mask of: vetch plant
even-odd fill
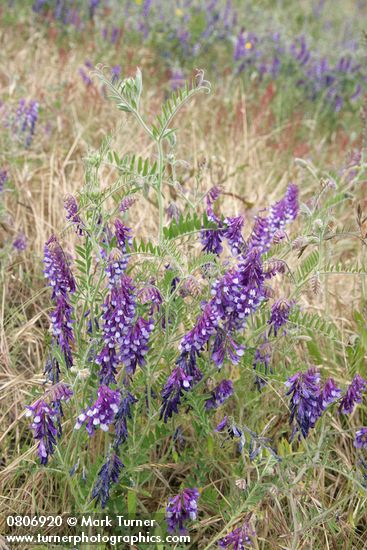
[[[208,190],[192,189],[182,193],[171,166],[176,153],[176,131],[173,126],[177,113],[198,95],[210,93],[210,85],[199,70],[194,80],[173,92],[152,124],[146,120],[142,108],[142,76],[139,68],[134,76],[119,81],[117,74],[108,75],[107,69],[97,68],[95,72],[118,109],[133,119],[150,140],[155,151],[148,159],[133,154],[121,156],[111,148],[112,137],[106,138],[100,149],[86,159],[85,183],[78,196],[65,196],[66,230],[64,239],[51,234],[44,247],[44,274],[51,291],[51,339],[44,372],[46,380],[45,391],[28,410],[41,464],[48,467],[52,461],[67,475],[76,510],[87,512],[100,505],[104,508],[135,513],[140,490],[142,511],[149,465],[184,461],[184,456],[199,457],[199,466],[190,472],[171,475],[172,496],[157,509],[166,508],[167,530],[184,532],[192,522],[200,521],[200,502],[205,500],[209,468],[203,466],[202,445],[213,455],[215,445],[239,456],[243,467],[253,462],[258,470],[255,502],[246,497],[238,521],[230,520],[231,533],[214,536],[222,548],[248,545],[255,534],[243,514],[251,514],[263,495],[262,482],[273,468],[283,468],[276,444],[267,435],[267,426],[259,434],[255,426],[248,426],[241,412],[243,395],[265,390],[277,377],[288,386],[290,420],[299,445],[305,444],[318,420],[338,400],[342,414],[349,414],[366,389],[366,381],[357,374],[344,395],[332,378],[322,384],[319,370],[311,367],[287,373],[272,359],[282,346],[291,344],[302,316],[298,303],[301,288],[314,266],[304,275],[303,266],[293,273],[288,260],[296,251],[290,233],[300,211],[299,187],[291,182],[280,197],[250,221],[243,217],[220,214],[221,189],[216,185]],[[137,235],[128,218],[135,204],[148,198],[157,208],[157,235],[144,239]],[[175,213],[182,212],[166,222],[167,196],[172,187],[178,196]],[[102,184],[105,167],[114,172],[116,180],[106,188]],[[316,243],[322,233],[317,233],[302,241],[304,250]],[[320,199],[312,212],[308,207],[308,222],[312,227]],[[357,447],[364,447],[365,435],[357,432]],[[287,417],[286,392],[282,390],[283,411]]]

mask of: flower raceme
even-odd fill
[[[197,516],[197,511],[199,492],[197,488],[191,489],[187,488],[172,498],[170,498],[166,508],[166,519],[169,533],[173,533],[177,531],[181,534],[185,534],[187,532],[186,523],[195,520]]]
[[[196,360],[212,337],[215,336],[212,358],[218,367],[222,365],[228,352],[231,361],[236,364],[243,353],[243,347],[238,345],[232,337],[236,332],[245,328],[247,318],[259,308],[266,296],[265,281],[266,276],[263,270],[261,256],[268,251],[276,232],[285,228],[287,224],[296,218],[298,211],[298,188],[294,185],[290,185],[283,199],[270,207],[267,218],[257,218],[254,229],[247,243],[243,245],[237,234],[238,250],[244,251],[238,257],[237,267],[232,268],[213,284],[211,291],[212,298],[204,307],[194,326],[182,339],[180,345],[181,354],[176,362],[183,367],[183,374],[191,377],[191,383],[177,391],[177,386],[167,382],[164,391],[163,416],[166,421],[178,408],[183,392],[190,388],[201,378],[200,373],[194,378],[187,369],[185,358],[190,357],[191,369],[198,373]],[[290,304],[278,302],[274,305],[271,326],[275,333],[288,321]],[[208,217],[214,219],[212,204],[219,196],[219,190],[215,189],[207,196],[207,209]],[[172,406],[167,406],[171,393],[173,397]]]
[[[116,413],[118,413],[121,397],[119,390],[111,390],[107,385],[101,385],[98,389],[98,396],[96,401],[87,409],[78,416],[77,421],[75,425],[75,429],[80,429],[84,424],[89,435],[91,437],[99,426],[104,431],[108,431],[109,427],[114,421]]]

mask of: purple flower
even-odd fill
[[[22,251],[26,250],[27,246],[27,240],[24,234],[25,233],[20,232],[17,236],[13,242],[13,246],[16,250],[21,251]]]
[[[68,293],[73,293],[76,289],[75,281],[71,271],[67,260],[62,248],[53,234],[44,246],[44,275],[49,280],[49,284],[53,290],[52,299],[54,299],[59,296],[67,297]]]
[[[117,367],[119,364],[119,360],[117,352],[114,346],[105,345],[102,350],[96,358],[95,361],[100,366],[99,375],[99,379],[101,384],[108,385],[116,383],[116,379]]]
[[[367,427],[363,427],[358,430],[357,429],[354,445],[357,449],[367,448]]]
[[[56,445],[56,439],[58,434],[57,423],[57,419],[58,413],[50,406],[44,400],[40,399],[32,406],[28,406],[26,414],[28,416],[33,416],[31,427],[35,440],[38,440],[38,454],[42,465],[47,465],[48,457],[54,453],[54,448]]]
[[[222,329],[218,329],[215,337],[213,345],[212,358],[217,367],[220,368],[222,365],[226,356],[228,354],[232,364],[238,364],[240,360],[244,353],[244,347],[236,343],[228,331]]]
[[[225,239],[227,239],[231,249],[232,254],[236,255],[244,251],[245,243],[242,234],[242,229],[244,224],[244,220],[242,216],[237,216],[239,217],[225,218],[224,222],[227,226],[224,232]]]
[[[178,531],[181,535],[187,532],[185,524],[189,521],[195,520],[197,516],[197,503],[199,496],[199,490],[195,488],[193,489],[185,489],[174,497],[169,499],[166,509],[166,519],[169,534]]]
[[[94,404],[80,414],[75,425],[75,429],[80,429],[82,425],[86,424],[86,428],[89,436],[93,436],[95,429],[99,426],[104,431],[108,431],[110,424],[114,421],[116,413],[118,412],[121,396],[118,390],[114,391],[105,385],[101,385],[98,389],[98,397]]]
[[[224,417],[216,427],[214,431],[216,432],[220,432],[224,430],[225,426],[226,428],[228,424],[228,416],[224,416]]]
[[[72,223],[75,227],[77,234],[82,235],[83,233],[83,224],[81,219],[78,214],[78,205],[76,200],[74,196],[69,194],[64,197],[64,207],[66,211],[66,219]]]
[[[116,248],[111,250],[106,267],[106,273],[109,280],[109,288],[111,289],[119,283],[123,274],[126,269],[128,263],[128,259],[126,255],[124,255],[122,251]]]
[[[16,112],[16,116],[14,124],[14,129],[20,136],[24,136],[25,142],[25,146],[28,147],[30,146],[35,132],[35,129],[38,118],[38,113],[39,105],[37,101],[31,100],[28,104],[24,98],[19,101],[18,107]]]
[[[120,77],[121,73],[121,65],[116,65],[111,68],[111,75],[112,83],[114,83],[118,81]]]
[[[117,218],[115,221],[115,234],[118,246],[125,255],[127,251],[127,246],[132,247],[132,239],[129,234],[131,229],[127,227]]]
[[[320,402],[320,373],[311,367],[304,373],[298,372],[287,380],[286,384],[289,388],[287,395],[291,395],[290,406],[291,411],[290,420],[290,424],[293,424],[293,438],[297,431],[301,431],[303,437],[307,437],[310,429],[314,427],[317,420],[321,415],[323,411]]]
[[[198,319],[193,329],[188,333],[184,337],[181,341],[180,346],[181,351],[188,351],[194,350],[198,352],[203,349],[203,348],[211,336],[215,333],[218,322],[218,316],[213,308],[210,304],[206,304],[202,314]]]
[[[2,192],[8,180],[8,175],[6,170],[0,170],[0,193]]]
[[[269,250],[276,232],[285,228],[286,224],[294,220],[297,216],[299,207],[298,204],[298,186],[291,184],[288,188],[284,198],[271,206],[269,210],[269,215],[264,218],[257,217],[253,231],[247,244],[249,248],[257,248],[262,254]]]
[[[208,410],[213,409],[217,409],[221,405],[233,394],[233,382],[230,380],[223,380],[213,391],[210,398],[206,402],[204,407]]]
[[[341,394],[341,390],[335,384],[334,380],[330,377],[325,383],[320,395],[321,403],[322,408],[325,409],[326,407],[339,399]]]
[[[128,196],[124,198],[123,198],[120,204],[119,209],[121,213],[125,213],[136,201],[138,199],[134,196]]]
[[[288,321],[291,310],[294,304],[283,299],[279,299],[273,304],[271,308],[271,315],[268,324],[270,325],[269,334],[270,337],[272,331],[274,332],[274,336],[277,336],[279,329],[285,325]]]
[[[93,85],[93,81],[89,75],[89,73],[87,73],[84,67],[89,69],[93,68],[92,67],[92,64],[87,60],[84,64],[84,65],[85,66],[80,68],[79,69],[79,74],[83,81],[86,86],[89,87],[92,85]]]
[[[126,367],[127,373],[131,375],[135,373],[137,363],[141,367],[144,365],[145,361],[144,357],[148,350],[148,343],[150,335],[154,328],[154,324],[152,320],[146,320],[140,317],[133,326],[130,326],[125,336],[120,340],[120,360]]]
[[[216,223],[218,227],[217,229],[202,229],[200,235],[200,239],[203,246],[203,252],[212,253],[219,255],[223,250],[222,241],[224,236],[223,231],[223,224],[221,219],[214,213],[213,204],[219,197],[221,191],[219,187],[216,186],[210,189],[206,197],[207,206],[206,213],[209,221]]]
[[[122,397],[115,419],[115,437],[113,445],[117,449],[122,443],[126,441],[128,437],[128,433],[127,420],[132,418],[131,406],[138,401],[131,393],[125,390],[125,392]]]
[[[260,343],[256,349],[253,363],[253,367],[255,371],[263,371],[263,376],[256,374],[255,383],[259,391],[266,385],[266,381],[268,373],[272,373],[272,369],[270,365],[271,357],[271,346],[266,338]]]
[[[49,354],[46,361],[44,369],[44,373],[46,377],[50,382],[54,384],[59,382],[60,376],[60,368],[59,363],[55,357],[50,354]]]
[[[248,522],[245,522],[242,526],[235,529],[227,535],[218,541],[219,548],[227,548],[231,546],[233,547],[233,550],[245,550],[246,546],[252,545],[251,537],[256,535],[255,531],[251,528]]]
[[[27,407],[26,416],[33,416],[31,428],[35,439],[38,440],[38,454],[42,464],[47,465],[48,457],[53,454],[56,443],[56,438],[61,436],[61,429],[60,416],[62,416],[61,401],[68,401],[74,392],[65,384],[61,383],[49,388],[44,398],[37,400],[35,404]],[[49,405],[45,400],[46,398],[50,401]]]
[[[228,271],[221,280],[214,283],[212,290],[213,297],[210,303],[213,311],[212,316],[225,321],[228,331],[243,328],[246,322],[247,317],[257,309],[262,301],[264,296],[264,276],[258,251],[254,249],[249,251],[244,258],[239,264],[237,269]]]
[[[73,323],[72,318],[73,309],[66,298],[62,295],[59,295],[56,299],[56,308],[51,312],[50,317],[52,324],[52,331],[54,336],[64,355],[67,368],[70,368],[73,364],[71,346],[74,341],[74,338],[72,326]]]
[[[171,70],[170,80],[169,81],[171,89],[175,91],[176,90],[184,86],[185,80],[185,76],[183,72],[180,68],[176,68]]]
[[[367,386],[367,381],[358,374],[356,374],[348,388],[345,394],[342,398],[340,402],[339,408],[339,412],[345,414],[351,414],[353,411],[356,404],[362,402],[362,393],[366,390]]]
[[[108,456],[106,461],[101,468],[98,474],[98,478],[92,490],[92,499],[96,499],[96,504],[101,503],[102,509],[104,509],[109,498],[110,489],[112,484],[118,482],[120,474],[124,466],[117,454],[113,454]]]
[[[168,418],[171,418],[173,413],[177,413],[179,404],[181,403],[181,399],[184,391],[188,391],[190,389],[192,377],[186,375],[181,367],[176,367],[170,375],[162,391],[163,402],[160,413],[160,420],[163,416],[164,422],[167,422]]]
[[[103,322],[103,337],[106,344],[110,346],[114,346],[121,341],[123,337],[127,332],[134,318],[135,314],[136,300],[134,292],[135,288],[130,277],[123,275],[118,286],[112,288],[103,306],[104,312],[102,316]]]

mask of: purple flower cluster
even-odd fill
[[[177,531],[181,534],[185,534],[187,532],[186,523],[195,520],[197,516],[197,504],[199,496],[199,491],[195,488],[193,489],[185,489],[174,497],[170,498],[166,508],[166,519],[169,533],[173,533]]]
[[[111,485],[117,483],[124,465],[116,453],[108,456],[106,461],[101,468],[98,474],[98,478],[92,490],[92,499],[96,499],[96,504],[101,503],[102,510],[104,509],[109,498]]]
[[[216,409],[224,403],[233,393],[233,382],[230,380],[223,380],[213,391],[210,398],[206,401],[205,406],[206,410]]]
[[[354,408],[357,403],[361,403],[362,399],[362,392],[366,391],[367,385],[367,381],[358,374],[356,374],[348,388],[345,394],[340,401],[339,412],[346,414],[350,414],[353,412]]]
[[[253,231],[248,243],[249,248],[255,248],[262,253],[268,252],[270,248],[276,233],[281,230],[284,230],[287,224],[295,220],[297,216],[299,208],[298,203],[298,187],[292,183],[288,188],[284,198],[274,204],[270,207],[268,216],[264,217],[257,217]]]
[[[132,418],[131,407],[137,400],[130,392],[123,388],[123,393],[118,410],[115,417],[115,432],[114,447],[117,449],[120,445],[126,441],[128,437],[128,433],[127,420]]]
[[[19,232],[13,242],[13,248],[20,252],[26,250],[27,246],[27,241],[26,237],[23,232]]]
[[[160,413],[160,418],[163,418],[165,423],[171,417],[173,413],[178,413],[178,406],[180,405],[183,392],[189,390],[191,386],[192,376],[187,376],[182,368],[178,366],[171,372],[162,391],[162,396],[163,402]]]
[[[72,317],[73,309],[70,303],[69,294],[75,292],[76,288],[75,281],[62,248],[53,234],[44,246],[44,273],[52,289],[52,298],[56,303],[56,307],[50,315],[53,329],[53,337],[58,344],[64,356],[67,367],[70,368],[73,363],[71,345],[74,340],[72,325]]]
[[[101,385],[98,389],[98,393],[97,400],[87,409],[80,414],[75,425],[75,429],[80,429],[85,423],[87,432],[91,437],[94,433],[96,428],[99,427],[104,431],[108,431],[109,425],[113,423],[116,413],[118,412],[121,398],[121,392],[112,390],[107,385]]]
[[[291,395],[290,406],[291,413],[290,416],[290,422],[293,426],[292,439],[296,432],[300,431],[303,437],[307,437],[310,429],[314,427],[317,420],[321,417],[327,406],[333,403],[339,399],[342,391],[337,387],[331,378],[326,381],[323,388],[320,383],[320,374],[316,369],[310,368],[304,373],[298,372],[287,380],[286,384],[289,388],[287,395]]]
[[[0,194],[4,189],[6,182],[7,184],[8,178],[8,174],[6,170],[5,169],[1,169],[3,170],[0,170]]]
[[[235,365],[244,353],[243,347],[234,342],[233,333],[244,328],[248,317],[257,310],[266,296],[265,279],[268,275],[264,273],[260,255],[268,250],[276,232],[285,228],[286,224],[295,219],[298,212],[298,188],[294,185],[290,185],[283,199],[271,206],[268,218],[257,218],[255,228],[247,244],[243,247],[238,233],[236,240],[242,253],[238,256],[237,267],[232,268],[213,284],[211,292],[212,296],[211,300],[203,305],[203,309],[194,326],[182,339],[179,347],[181,353],[176,362],[181,370],[176,369],[175,375],[182,374],[188,378],[182,386],[167,381],[162,395],[163,399],[162,413],[166,421],[177,409],[184,391],[192,387],[195,382],[201,379],[201,374],[196,365],[197,358],[214,335],[211,357],[217,366],[221,366],[227,354]],[[278,304],[273,307],[272,327],[276,331],[287,321],[288,309]],[[214,217],[212,205],[219,195],[219,188],[213,188],[207,196],[208,218]]]
[[[42,465],[47,464],[49,456],[54,453],[54,449],[57,443],[57,437],[61,437],[61,431],[60,416],[62,416],[61,401],[68,401],[73,393],[67,385],[63,384],[59,384],[49,389],[44,398],[36,401],[34,405],[27,407],[26,416],[33,417],[31,427],[35,440],[38,441],[38,455]],[[50,402],[46,403],[46,398]]]
[[[245,550],[246,546],[251,546],[252,544],[251,537],[255,536],[256,532],[252,529],[248,522],[246,522],[240,527],[236,528],[231,532],[227,535],[218,541],[218,546],[221,548],[226,548],[231,547],[235,550]]]
[[[28,102],[24,99],[21,99],[19,102],[18,107],[16,111],[15,119],[13,125],[13,129],[16,133],[20,139],[24,140],[25,147],[29,147],[31,145],[35,131],[38,118],[39,105],[37,101],[32,100]]]
[[[141,317],[139,317],[134,325],[130,326],[125,336],[120,341],[120,360],[126,367],[126,371],[129,375],[133,375],[135,372],[137,364],[142,367],[145,361],[144,357],[148,351],[148,343],[150,335],[154,328],[154,324],[152,320],[146,320]]]
[[[278,333],[280,328],[284,326],[288,321],[289,317],[293,304],[283,299],[279,299],[273,304],[271,308],[271,315],[268,324],[270,325],[269,334],[273,331],[275,338]]]
[[[76,233],[81,236],[83,233],[83,224],[81,219],[78,213],[78,205],[76,200],[74,196],[69,194],[64,197],[64,207],[66,211],[66,219],[71,222],[71,223],[75,228]]]
[[[354,446],[358,449],[367,449],[367,427],[363,427],[358,430],[357,430],[355,439],[354,444]]]

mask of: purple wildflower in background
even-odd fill
[[[160,419],[164,418],[165,424],[169,418],[171,418],[173,413],[178,413],[178,406],[180,405],[182,396],[184,391],[188,391],[190,389],[192,378],[186,375],[181,367],[176,367],[170,375],[162,391],[162,396],[163,402],[160,413]]]
[[[273,331],[275,338],[279,331],[279,329],[287,324],[291,310],[293,306],[293,303],[283,299],[279,299],[272,305],[271,310],[271,315],[268,323],[270,326],[269,333],[269,337]],[[286,333],[284,329],[283,334]]]
[[[113,423],[115,416],[118,411],[121,397],[120,392],[112,390],[107,385],[101,385],[98,389],[98,395],[97,399],[87,410],[82,412],[78,417],[75,425],[75,429],[80,429],[85,424],[89,436],[93,435],[96,428],[100,427],[104,431],[108,431],[109,425]]]
[[[47,464],[49,456],[54,453],[54,448],[56,445],[56,439],[58,434],[57,423],[57,419],[58,413],[50,406],[44,400],[40,399],[32,406],[28,406],[27,409],[26,416],[33,416],[31,427],[34,437],[38,442],[38,455],[42,465]]]
[[[325,409],[329,405],[333,403],[339,399],[341,394],[341,389],[336,386],[334,380],[330,377],[325,383],[323,387],[320,395],[322,408]]]
[[[235,550],[245,550],[245,547],[252,545],[251,537],[255,536],[256,532],[252,529],[248,522],[245,522],[242,526],[235,529],[227,535],[218,541],[219,548],[226,548],[231,547]]]
[[[177,69],[172,69],[169,81],[170,86],[173,91],[175,91],[184,86],[185,82],[185,76],[183,72],[180,68],[175,68]]]
[[[95,15],[97,9],[100,4],[101,0],[89,0],[89,15],[91,19],[93,19]]]
[[[7,184],[8,179],[8,175],[6,170],[5,169],[1,169],[3,170],[0,170],[0,194],[4,189],[6,182]]]
[[[32,100],[27,103],[25,99],[21,99],[19,102],[15,117],[14,125],[14,129],[19,138],[24,139],[25,146],[28,147],[31,145],[35,131],[36,125],[38,118],[38,114],[39,106],[38,101]]]
[[[138,199],[134,196],[127,196],[121,200],[119,207],[119,211],[122,213],[125,213],[137,200]]]
[[[13,248],[14,248],[20,252],[26,250],[27,246],[27,241],[26,237],[23,232],[19,232],[17,236],[13,242]]]
[[[367,427],[363,427],[358,430],[357,429],[356,436],[354,442],[354,446],[359,449],[367,449]]]
[[[339,408],[339,412],[345,414],[351,414],[354,409],[356,404],[362,402],[362,393],[366,390],[367,386],[367,381],[358,374],[356,374],[348,388],[345,394],[342,398],[340,402]]]
[[[79,68],[79,74],[83,81],[86,86],[89,87],[93,85],[93,81],[85,69],[92,69],[93,67],[92,63],[88,60],[86,60],[83,67]]]
[[[69,194],[64,197],[64,207],[66,211],[66,219],[72,223],[75,227],[76,234],[83,235],[83,224],[81,219],[78,213],[78,205],[76,200],[74,196]]]
[[[96,506],[100,501],[102,509],[104,509],[109,498],[111,485],[117,483],[124,465],[117,455],[114,453],[110,456],[108,456],[106,461],[101,468],[98,474],[98,478],[92,490],[92,499],[96,499]]]
[[[186,523],[195,520],[197,516],[197,505],[199,497],[199,492],[197,488],[191,489],[184,489],[184,490],[175,496],[169,499],[166,509],[166,517],[168,532],[173,533],[177,531],[181,534],[187,533]]]
[[[144,357],[148,351],[148,343],[150,335],[154,328],[154,323],[151,319],[147,321],[140,316],[134,325],[130,326],[125,336],[120,340],[120,360],[126,367],[126,372],[130,375],[134,375],[138,363],[141,368],[144,365],[145,361]]]
[[[287,395],[291,395],[290,404],[291,413],[290,418],[290,424],[293,424],[293,428],[292,439],[296,432],[300,431],[304,437],[307,437],[309,430],[315,426],[317,420],[323,412],[320,401],[320,373],[313,368],[309,368],[305,373],[298,372],[287,380],[286,384],[289,388]]]
[[[133,405],[138,401],[131,393],[126,390],[123,390],[124,392],[122,396],[120,404],[117,412],[115,418],[115,436],[113,446],[117,448],[128,439],[128,433],[127,420],[132,418],[131,407]]]
[[[114,65],[111,69],[111,79],[112,83],[114,83],[118,81],[121,75],[121,65]]]
[[[205,406],[206,410],[216,409],[226,401],[233,393],[233,382],[230,380],[223,380],[213,391],[210,398],[206,401]]]

